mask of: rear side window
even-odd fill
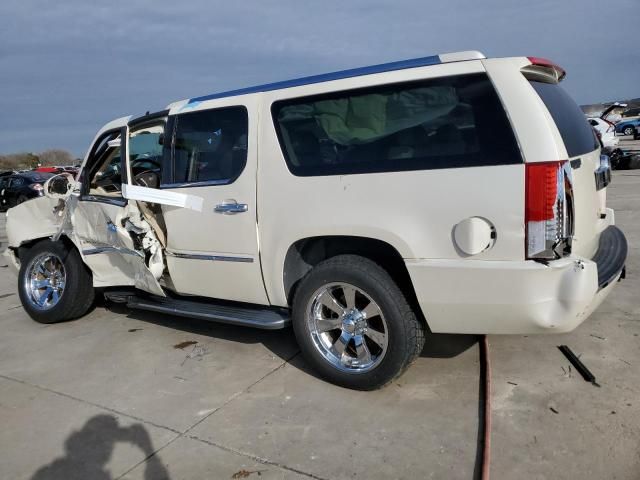
[[[248,124],[247,109],[239,106],[194,112],[177,115],[173,121],[174,129],[174,140],[172,146],[172,183],[213,182],[221,184],[231,183],[238,177],[244,168],[247,158]]]
[[[568,153],[569,157],[573,157],[585,154],[594,151],[599,145],[592,129],[588,123],[584,114],[575,102],[561,86],[557,84],[529,81],[546,106],[554,121],[560,133]]]
[[[278,136],[288,167],[293,174],[300,176],[328,175],[483,166],[521,163],[522,159],[508,119],[493,86],[485,74],[470,74],[328,94],[274,103],[272,113]]]

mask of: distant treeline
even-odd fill
[[[49,149],[36,154],[28,152],[9,154],[4,155],[0,154],[0,170],[16,170],[36,168],[40,166],[51,166],[55,165],[62,166],[67,166],[79,164],[80,160],[66,150],[58,149]]]

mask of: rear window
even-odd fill
[[[522,159],[506,114],[493,87],[486,74],[470,74],[346,91],[273,103],[272,113],[281,146],[290,171],[297,176],[331,175],[483,166],[521,163]]]
[[[567,150],[569,157],[574,157],[588,153],[593,151],[599,147],[597,140],[591,127],[588,123],[584,114],[575,102],[563,88],[557,84],[529,81],[543,101],[556,124]]]

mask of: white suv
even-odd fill
[[[194,98],[169,105],[165,111],[115,120],[101,128],[86,156],[78,180],[59,175],[45,185],[47,196],[20,205],[8,211],[9,254],[19,271],[19,293],[25,309],[37,322],[53,323],[85,314],[99,286],[110,299],[137,308],[266,329],[282,328],[291,322],[304,357],[328,380],[351,388],[374,389],[400,375],[422,350],[428,332],[512,334],[570,331],[587,318],[624,274],[627,244],[604,200],[611,170],[584,115],[559,84],[565,71],[547,60],[523,57],[487,59],[479,52],[461,52],[367,67]]]

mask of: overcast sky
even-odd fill
[[[640,96],[640,2],[636,0],[537,0],[529,3],[516,0],[448,0],[440,3],[421,0],[292,0],[274,1],[158,0],[94,2],[87,0],[42,1],[26,0],[0,0],[0,153],[62,148],[82,156],[99,126],[116,117],[161,109],[172,101],[228,89],[318,73],[433,54],[476,49],[488,56],[540,56],[552,59],[567,69],[566,87],[580,104]]]

